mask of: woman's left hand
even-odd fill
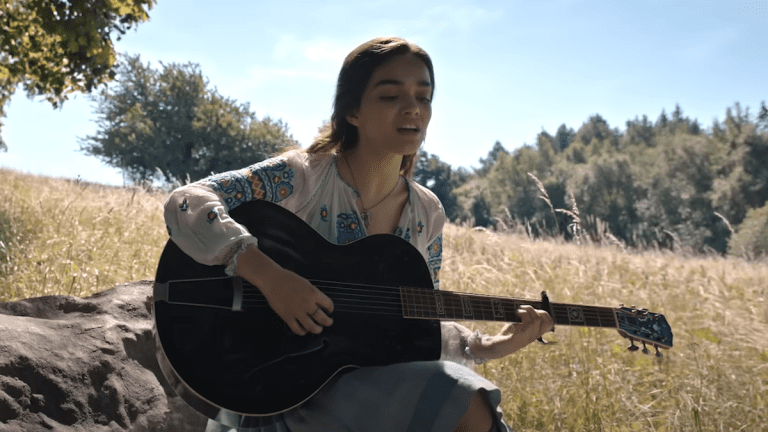
[[[540,338],[545,333],[553,330],[554,322],[548,313],[542,310],[535,309],[529,305],[523,305],[517,310],[522,322],[507,324],[496,336],[484,335],[478,338],[472,338],[469,348],[472,355],[478,358],[493,359],[501,358],[517,351]]]

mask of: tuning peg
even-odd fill
[[[655,356],[662,359],[663,355],[659,350],[658,346],[656,345],[654,345],[655,351],[656,349]]]
[[[647,349],[645,341],[641,342],[643,343],[643,347],[642,351],[644,354],[648,354],[651,352]]]
[[[639,350],[639,347],[634,344],[634,339],[630,338],[629,339],[631,343],[631,344],[627,349],[632,352]]]

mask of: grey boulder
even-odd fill
[[[207,420],[176,396],[161,372],[155,356],[151,309],[152,281],[140,281],[114,287],[86,298],[59,295],[38,297],[12,302],[0,303],[0,432],[70,431],[203,431]]]

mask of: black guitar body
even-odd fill
[[[289,410],[307,400],[335,375],[350,368],[424,360],[438,360],[442,348],[439,321],[406,318],[393,314],[379,314],[347,308],[333,312],[334,324],[318,335],[296,336],[272,310],[254,288],[244,295],[241,311],[237,297],[239,278],[226,278],[223,266],[205,266],[191,259],[169,240],[162,254],[156,274],[153,312],[158,360],[165,375],[184,400],[202,414],[234,426],[259,425],[262,417]],[[311,280],[373,285],[377,291],[390,290],[390,298],[394,298],[400,285],[433,291],[431,276],[423,257],[410,243],[394,235],[373,235],[343,246],[330,243],[291,212],[267,201],[252,201],[232,210],[230,215],[258,239],[259,249],[281,265]],[[333,293],[325,292],[336,303]]]

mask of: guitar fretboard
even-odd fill
[[[520,305],[529,305],[538,309],[546,309],[540,301],[436,290],[432,291],[415,288],[401,287],[400,291],[404,317],[422,319],[445,320],[476,320],[510,322],[521,322],[516,312]],[[590,306],[575,304],[549,303],[550,312],[556,325],[614,328],[618,327],[613,308]]]

